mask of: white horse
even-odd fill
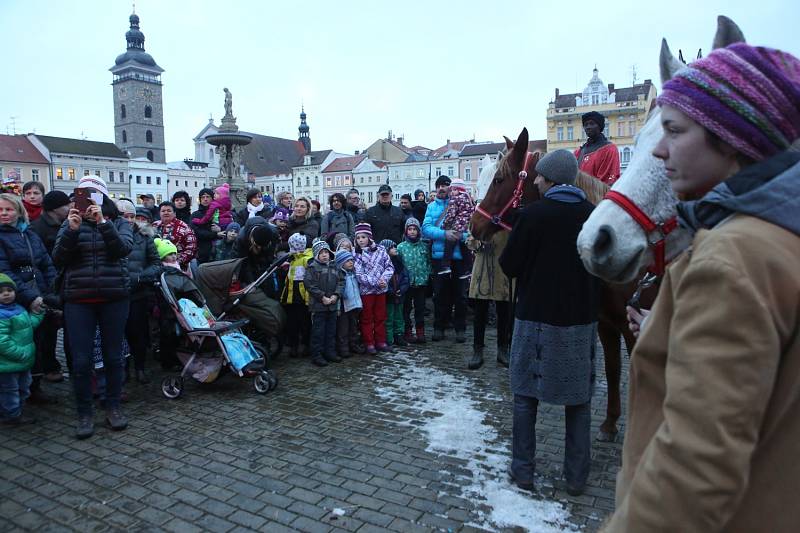
[[[604,200],[595,208],[578,237],[577,243],[578,251],[587,270],[601,278],[613,282],[629,282],[636,278],[646,267],[655,261],[651,243],[661,237],[658,231],[649,234],[620,206],[609,200]],[[654,222],[662,223],[676,216],[677,198],[666,175],[663,162],[651,154],[662,135],[660,108],[656,108],[651,114],[643,128],[636,138],[634,154],[627,168],[611,189],[624,195]],[[719,16],[713,48],[724,47],[735,42],[745,42],[744,36],[738,26],[727,17]],[[690,245],[693,236],[686,230],[680,227],[666,236],[666,261],[678,255]],[[684,65],[672,55],[666,40],[662,40],[660,59],[660,68],[662,84],[669,80]]]
[[[486,154],[480,163],[482,167],[479,176],[476,186],[477,192],[475,197],[479,200],[483,199],[490,186],[496,172],[498,164],[502,157],[502,152],[498,152],[498,155],[495,161],[491,160],[490,156]]]

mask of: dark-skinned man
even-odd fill
[[[617,147],[607,139],[603,133],[605,125],[605,117],[596,111],[592,111],[582,115],[582,124],[587,137],[588,141],[573,153],[577,159],[580,170],[600,180],[610,186],[620,177],[620,168],[619,153]]]
[[[368,209],[364,217],[364,221],[370,224],[372,229],[373,239],[376,243],[387,238],[397,243],[402,242],[403,238],[405,218],[401,208],[392,204],[392,189],[388,184],[382,184],[378,190],[378,204]]]

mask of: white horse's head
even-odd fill
[[[612,201],[604,200],[598,205],[584,225],[577,241],[578,251],[587,270],[604,279],[615,282],[627,282],[632,280],[654,260],[650,240],[654,235],[648,235],[628,213]],[[662,134],[660,109],[656,108],[636,138],[634,153],[626,170],[611,188],[627,197],[657,224],[668,220],[676,215],[677,198],[666,175],[663,162],[651,155]],[[741,31],[735,23],[726,17],[720,15],[713,48],[723,47],[734,42],[745,41]],[[671,54],[666,40],[662,40],[660,63],[662,84],[669,80],[684,65]],[[678,228],[666,237],[666,260],[676,256],[690,244],[691,236],[688,231]]]
[[[502,157],[502,153],[498,153],[496,161],[492,161],[489,155],[487,153],[481,161],[481,169],[477,183],[477,199],[483,199],[490,186],[496,172],[498,163]]]

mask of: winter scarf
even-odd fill
[[[343,270],[345,274],[343,295],[342,296],[342,304],[344,312],[348,312],[355,309],[361,309],[363,306],[361,298],[359,286],[356,274],[354,270]]]

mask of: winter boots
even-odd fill
[[[473,353],[468,363],[468,369],[472,370],[476,370],[480,368],[484,364],[483,353],[484,349],[483,346],[475,346],[473,349]]]
[[[507,345],[497,346],[497,363],[507,368],[509,367],[509,348]]]
[[[432,339],[435,342],[441,341],[445,338],[444,331],[443,329],[434,328],[434,333]]]
[[[428,341],[426,341],[425,333],[425,329],[424,325],[419,325],[421,326],[416,326],[416,337],[415,342],[418,344],[424,344]]]

